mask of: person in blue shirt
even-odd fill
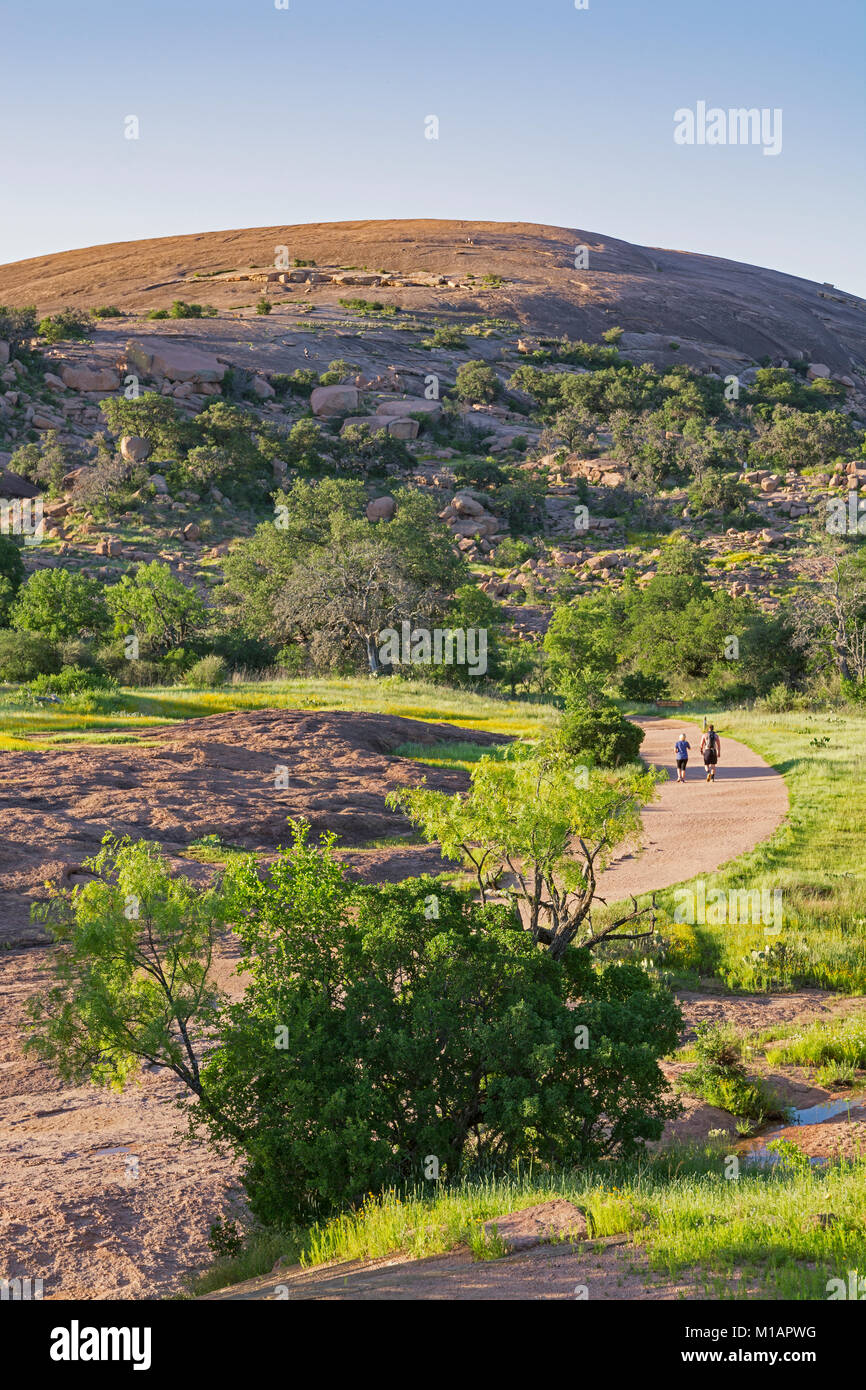
[[[684,734],[675,742],[675,753],[677,769],[677,782],[684,782],[688,760],[690,745]]]

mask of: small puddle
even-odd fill
[[[786,1130],[795,1126],[814,1127],[861,1107],[863,1099],[837,1098],[804,1108],[791,1108],[786,1122],[745,1143],[740,1149],[746,1163],[768,1167],[783,1161],[780,1154],[768,1151],[767,1145]],[[823,1156],[809,1155],[809,1163],[815,1167],[825,1167],[829,1160]]]

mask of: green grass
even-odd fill
[[[866,1069],[866,1016],[857,1016],[828,1022],[816,1021],[805,1027],[797,1027],[789,1037],[766,1046],[766,1058],[771,1065],[791,1065],[805,1067],[823,1067],[829,1064],[838,1064],[859,1070]]]
[[[369,1196],[362,1207],[301,1232],[286,1233],[279,1249],[271,1234],[255,1236],[239,1261],[223,1261],[194,1285],[195,1295],[270,1271],[277,1256],[308,1266],[401,1254],[418,1259],[468,1245],[478,1259],[497,1258],[503,1251],[495,1236],[484,1236],[481,1223],[555,1197],[570,1200],[586,1214],[591,1239],[625,1234],[646,1251],[651,1270],[671,1276],[694,1275],[720,1299],[743,1297],[744,1282],[760,1287],[760,1297],[803,1300],[827,1298],[827,1280],[846,1277],[850,1268],[866,1273],[866,1162],[840,1163],[819,1171],[786,1161],[765,1171],[741,1169],[737,1181],[724,1176],[729,1139],[697,1152],[678,1151],[642,1164],[609,1169],[469,1182],[429,1190]],[[809,1219],[828,1212],[836,1219],[825,1226]]]
[[[546,704],[503,700],[432,684],[395,679],[348,678],[344,679],[306,679],[240,683],[210,690],[194,690],[181,687],[152,687],[144,689],[123,689],[106,712],[80,713],[62,706],[35,706],[24,701],[21,692],[10,687],[0,688],[0,749],[36,751],[58,734],[79,735],[81,742],[90,742],[94,733],[140,730],[175,721],[244,709],[343,710],[388,714],[520,737],[536,736],[554,723],[557,711]]]
[[[508,745],[492,745],[476,744],[469,742],[443,741],[436,744],[408,743],[402,744],[394,749],[394,755],[410,759],[433,767],[444,767],[469,771],[474,764],[484,757],[501,758]]]

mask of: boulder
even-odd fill
[[[366,518],[371,521],[390,521],[396,513],[396,502],[393,497],[387,495],[374,499],[366,506]]]
[[[163,496],[168,495],[168,487],[167,482],[164,476],[157,473],[151,475],[149,480],[157,494]]]
[[[550,556],[555,564],[565,568],[573,568],[579,566],[582,562],[582,557],[580,553],[576,552],[561,550],[554,550]]]
[[[810,363],[807,372],[807,376],[809,380],[824,379],[829,379],[832,374],[828,366],[822,363]]]
[[[772,493],[776,491],[778,487],[778,479],[773,476],[763,478],[760,484],[761,491],[764,493]]]
[[[66,389],[62,378],[47,370],[44,375],[44,383],[54,389]]]
[[[269,399],[274,397],[276,393],[271,384],[263,377],[259,376],[255,376],[251,384],[251,388],[256,396],[260,399]]]
[[[585,1239],[588,1234],[587,1222],[583,1213],[568,1200],[559,1198],[488,1220],[484,1224],[485,1233],[491,1237],[497,1236],[511,1252],[531,1248],[543,1243],[571,1241]]]
[[[407,416],[405,417],[379,417],[387,420],[388,433],[396,438],[406,440],[416,439],[419,434],[420,426],[418,421]]]
[[[347,415],[358,410],[360,403],[360,392],[356,387],[344,385],[316,387],[311,394],[310,403],[313,414],[321,418],[334,418]]]
[[[168,339],[143,339],[127,341],[126,350],[128,362],[144,374],[177,382],[192,381],[214,383],[222,381],[227,367],[211,354]]]
[[[422,414],[436,421],[441,415],[442,407],[440,401],[415,398],[393,399],[377,402],[375,409],[379,415],[388,416],[409,416]]]
[[[461,517],[478,517],[485,514],[486,510],[482,504],[470,495],[458,492],[454,497],[450,505],[454,512]]]
[[[118,371],[105,367],[77,366],[63,365],[60,370],[60,376],[64,386],[77,391],[113,391],[119,389],[120,377]]]
[[[150,455],[152,451],[152,446],[149,440],[140,436],[122,436],[119,443],[119,449],[123,458],[129,462],[137,463],[145,461]]]
[[[5,365],[9,362],[10,350],[8,342],[0,339],[0,365]]]
[[[192,522],[183,527],[183,538],[188,541],[199,541],[201,537],[201,530],[197,523]]]

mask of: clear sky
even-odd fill
[[[865,0],[588,0],[587,10],[568,0],[292,0],[281,10],[273,0],[0,0],[0,89],[4,114],[0,159],[0,263],[79,246],[187,232],[313,221],[412,217],[547,222],[645,244],[715,254],[787,271],[865,295],[866,107],[863,87]],[[706,106],[782,109],[782,150],[775,157],[752,145],[676,145],[674,111]],[[439,140],[425,139],[425,117],[438,116]],[[138,117],[139,139],[124,139],[124,119]]]

